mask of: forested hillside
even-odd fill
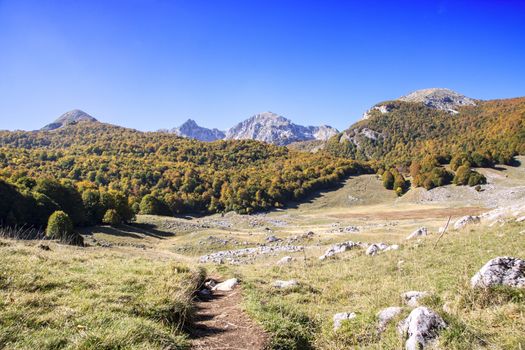
[[[236,210],[242,213],[282,206],[288,201],[299,199],[314,190],[332,186],[346,176],[371,171],[368,167],[354,161],[291,151],[285,148],[247,140],[206,143],[177,137],[166,133],[148,133],[100,123],[80,123],[49,132],[0,132],[0,187],[2,202],[8,198],[4,193],[9,194],[10,202],[0,205],[0,221],[4,223],[22,223],[43,224],[53,209],[65,210],[76,224],[100,222],[111,208],[125,221],[133,217],[121,202],[126,202],[134,212],[170,215],[177,213],[204,213]],[[35,207],[45,211],[40,219],[28,220]]]
[[[496,164],[512,164],[515,155],[525,154],[525,97],[505,100],[477,101],[475,106],[459,106],[456,112],[432,108],[422,103],[406,102],[398,100],[379,103],[366,114],[367,118],[360,121],[328,141],[325,150],[328,154],[353,159],[379,161],[385,170],[395,168],[406,173],[410,172],[413,178],[413,185],[429,188],[440,186],[453,182],[459,185],[475,185],[485,183],[483,177],[471,170],[471,167],[490,167]],[[387,188],[399,189],[393,184],[396,170],[393,169],[383,177]],[[453,171],[459,170],[454,174],[440,166],[449,162]],[[404,179],[400,177],[398,184],[404,183]]]

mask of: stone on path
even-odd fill
[[[229,279],[216,285],[211,289],[214,291],[232,291],[239,283],[239,282],[237,278],[231,278],[233,279]]]

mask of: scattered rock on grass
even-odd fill
[[[282,280],[278,280],[273,283],[273,287],[280,289],[286,289],[298,286],[300,284],[295,280],[290,280],[286,281]]]
[[[352,319],[356,317],[356,314],[352,312],[345,312],[341,313],[338,313],[333,316],[333,323],[334,331],[337,331],[340,327],[341,329],[342,323],[343,321]]]
[[[428,229],[425,227],[420,227],[409,235],[406,239],[408,240],[428,235]]]
[[[410,291],[402,294],[401,293],[401,297],[404,303],[409,306],[414,307],[420,306],[419,305],[419,301],[420,299],[429,295],[429,293],[425,291]]]
[[[266,237],[266,241],[269,243],[272,243],[281,241],[281,239],[273,235]]]
[[[490,287],[497,285],[503,285],[513,287],[525,287],[525,260],[511,257],[497,257],[487,262],[471,279],[471,286],[475,288],[479,287],[483,288]]]
[[[454,224],[454,229],[457,230],[458,230],[467,226],[471,224],[475,224],[480,222],[480,220],[479,216],[464,216],[457,220]]]
[[[387,325],[396,317],[403,311],[402,307],[387,307],[379,312],[377,315],[378,319],[378,332],[381,333],[385,330]]]
[[[398,250],[399,249],[399,245],[390,245],[390,246],[384,243],[376,243],[369,246],[364,254],[373,256],[382,251]]]
[[[445,329],[447,326],[444,320],[439,315],[429,308],[423,307],[418,307],[412,311],[406,319],[399,324],[398,329],[399,333],[403,335],[406,339],[405,348],[407,350],[418,350],[426,346],[437,338],[441,330]]]
[[[363,247],[364,245],[363,243],[359,242],[348,241],[342,243],[336,244],[329,248],[323,255],[319,257],[320,260],[324,260],[327,258],[332,256],[346,251],[357,247]]]
[[[516,222],[524,222],[525,220],[525,216],[520,216],[522,217],[518,217],[516,220]]]
[[[225,281],[216,285],[211,289],[214,291],[231,291],[239,284],[238,279],[234,278],[233,278]]]
[[[279,265],[284,265],[289,263],[293,261],[293,258],[289,256],[286,256],[282,258],[276,263]]]

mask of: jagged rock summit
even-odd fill
[[[74,109],[65,113],[62,115],[52,123],[47,125],[40,130],[45,131],[49,131],[61,128],[65,126],[81,122],[98,122],[96,119],[83,111],[78,109]]]
[[[397,99],[399,101],[415,103],[422,103],[430,108],[447,111],[453,114],[458,114],[457,108],[463,106],[475,106],[476,102],[474,99],[458,93],[452,90],[444,88],[430,88],[428,89],[424,89],[418,90]],[[363,114],[362,119],[367,119],[371,116],[371,112],[375,110],[379,111],[381,114],[385,114],[391,111],[391,106],[387,103],[381,103],[374,106]]]
[[[255,115],[236,125],[227,131],[225,139],[229,140],[236,139],[252,139],[278,145],[287,145],[293,142],[313,140],[326,140],[339,132],[336,129],[325,125],[318,127],[310,126],[306,127],[292,123],[290,120],[283,117],[272,112],[266,112]]]
[[[225,133],[222,131],[215,128],[211,129],[199,126],[194,120],[189,119],[179,127],[171,130],[174,133],[179,136],[209,142],[214,141],[225,138]]]
[[[443,88],[432,88],[426,89],[418,90],[407,95],[399,98],[400,101],[422,103],[431,108],[449,111],[457,114],[456,108],[462,106],[475,106],[476,104],[474,100],[452,90]]]

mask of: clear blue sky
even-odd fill
[[[379,101],[395,98],[416,89],[431,87],[448,87],[472,97],[486,99],[525,96],[525,2],[506,0],[447,1],[223,0],[156,0],[106,0],[102,1],[0,0],[0,129],[38,129],[69,109],[80,108],[102,121],[145,130],[175,127],[190,117],[202,125],[224,129],[258,112],[270,110],[305,125],[330,124],[342,130],[359,118],[364,110]]]

